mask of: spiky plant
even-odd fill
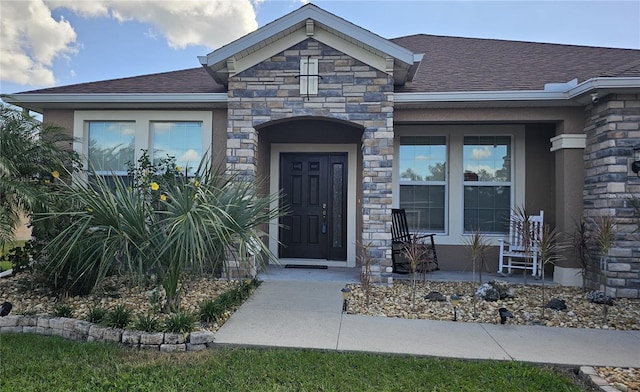
[[[486,261],[486,253],[490,246],[487,238],[478,228],[469,236],[465,238],[465,246],[471,256],[472,262],[472,279],[475,283],[475,273],[477,267],[479,274],[479,285],[482,285],[482,271],[484,268]],[[477,297],[473,294],[473,313],[474,317],[477,315],[476,308]]]
[[[617,232],[617,226],[614,218],[610,215],[599,215],[595,222],[595,227],[593,239],[595,244],[599,251],[601,264],[601,287],[603,288],[603,292],[605,299],[608,295],[607,292],[608,256],[609,252],[615,241],[615,237]],[[603,324],[607,324],[607,308],[606,301],[603,302]]]
[[[260,263],[264,262],[264,258],[276,259],[263,240],[265,233],[261,230],[273,219],[277,219],[284,210],[270,207],[278,204],[279,194],[264,196],[258,195],[256,182],[227,173],[224,169],[209,169],[206,156],[200,164],[195,178],[176,177],[170,166],[164,165],[164,172],[155,173],[152,166],[148,170],[136,171],[132,187],[117,178],[111,184],[102,176],[90,173],[91,182],[65,184],[58,197],[71,201],[72,208],[49,215],[72,217],[71,222],[47,247],[50,257],[45,269],[52,279],[61,281],[67,287],[83,283],[94,287],[116,266],[141,279],[152,272],[156,273],[166,293],[164,312],[178,309],[180,280],[186,276],[228,268],[225,255],[235,251],[245,255],[250,249]],[[167,170],[172,172],[171,176],[166,175]],[[147,173],[154,178],[146,178]]]
[[[414,235],[411,242],[406,244],[402,254],[409,260],[410,268],[410,272],[412,303],[411,308],[413,312],[415,309],[415,300],[417,288],[417,276],[419,267],[428,268],[428,263],[424,263],[425,256],[427,256],[428,251],[426,245],[419,240],[416,235]]]
[[[535,240],[538,249],[540,253],[541,282],[542,292],[542,319],[545,320],[546,316],[545,312],[546,308],[545,299],[545,266],[550,264],[553,265],[557,262],[563,260],[564,258],[563,252],[567,250],[570,246],[564,239],[562,233],[555,228],[551,229],[549,225],[544,225],[541,236]]]
[[[371,264],[374,260],[371,254],[370,250],[373,245],[369,242],[365,243],[359,240],[358,244],[361,250],[358,257],[361,264],[363,268],[361,275],[361,282],[362,288],[365,294],[365,302],[368,307],[370,298],[371,274]]]

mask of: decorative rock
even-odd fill
[[[614,304],[614,300],[613,297],[606,294],[602,292],[597,290],[598,291],[594,291],[590,292],[586,295],[586,299],[591,302],[593,303],[600,304],[604,304],[612,306]]]
[[[186,344],[164,344],[160,345],[160,351],[165,352],[186,352]]]
[[[105,328],[104,332],[103,337],[102,339],[106,341],[117,342],[121,342],[122,334],[122,330],[118,329]]]
[[[121,340],[123,344],[128,345],[135,346],[139,344],[140,344],[141,332],[137,331],[126,330],[122,333],[122,337]]]
[[[23,327],[19,326],[7,326],[5,327],[0,327],[0,333],[22,333],[23,331]]]
[[[197,344],[187,343],[186,346],[186,351],[203,351],[207,349],[207,344]]]
[[[96,325],[92,325],[89,329],[88,338],[89,341],[102,340],[102,339],[104,335],[105,328]]]
[[[139,347],[139,348],[144,350],[159,351],[160,349],[160,345],[152,344],[141,344]]]
[[[93,325],[94,324],[87,321],[81,320],[77,320],[74,324],[73,330],[78,333],[87,336],[89,333],[90,329]]]
[[[0,327],[14,327],[18,325],[18,321],[19,317],[17,316],[6,316],[0,318]]]
[[[142,346],[143,345],[156,345],[158,346],[164,342],[164,333],[160,332],[158,333],[145,333],[141,334],[140,338],[141,348]]]
[[[432,291],[424,297],[427,299],[431,301],[446,301],[446,297],[444,296],[440,293],[436,291]]]
[[[164,336],[164,343],[168,345],[184,344],[186,341],[185,335],[178,333],[165,333]]]
[[[37,322],[37,327],[46,328],[48,329],[50,327],[49,322],[49,318],[47,317],[38,317]]]
[[[18,325],[25,326],[37,326],[37,317],[35,316],[24,316],[20,318],[18,322]]]
[[[212,332],[206,331],[199,331],[195,332],[191,332],[189,339],[190,344],[194,345],[201,344],[207,344],[214,341],[214,335]]]
[[[553,298],[547,303],[546,308],[548,308],[556,310],[564,310],[567,308],[566,303],[563,299]]]
[[[477,297],[486,301],[496,301],[500,299],[500,295],[497,289],[496,289],[488,283],[483,283],[478,289],[475,294]]]

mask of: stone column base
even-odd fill
[[[571,268],[554,266],[554,270],[553,279],[555,284],[556,283],[564,286],[583,287],[583,282],[580,268]]]

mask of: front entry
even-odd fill
[[[291,212],[280,219],[279,246],[279,258],[320,259],[341,261],[347,259],[347,232],[346,228],[347,208],[347,153],[281,153],[280,158],[280,187],[284,192],[283,203]]]

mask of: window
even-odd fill
[[[511,208],[511,191],[512,187],[511,162],[511,136],[465,136],[463,151],[464,216],[464,231],[469,232],[477,230],[487,233],[508,233],[508,224]]]
[[[189,176],[196,169],[202,158],[211,149],[213,122],[212,111],[106,110],[95,111],[87,110],[74,111],[74,136],[77,140],[74,144],[74,149],[82,156],[87,157],[86,165],[92,165],[99,174],[108,176],[112,173],[118,176],[126,176],[129,162],[136,164],[144,149],[148,151],[151,159],[165,158],[167,154],[176,158],[176,162]]]
[[[300,95],[314,95],[318,94],[318,59],[313,59],[308,58],[300,60],[300,72],[299,76],[300,86]]]
[[[446,136],[405,136],[400,138],[400,156],[399,160],[400,174],[400,207],[406,210],[408,225],[413,230],[425,230],[439,232],[445,232],[446,198],[447,164],[447,153]]]
[[[89,141],[88,156],[90,164],[98,174],[107,175],[126,175],[129,162],[135,162],[135,122],[101,121],[92,121],[88,123],[88,137]]]
[[[155,160],[169,156],[175,157],[177,166],[183,168],[183,172],[189,175],[194,173],[203,155],[202,138],[202,122],[151,122],[150,126],[151,132],[151,143],[152,145],[151,158]]]

